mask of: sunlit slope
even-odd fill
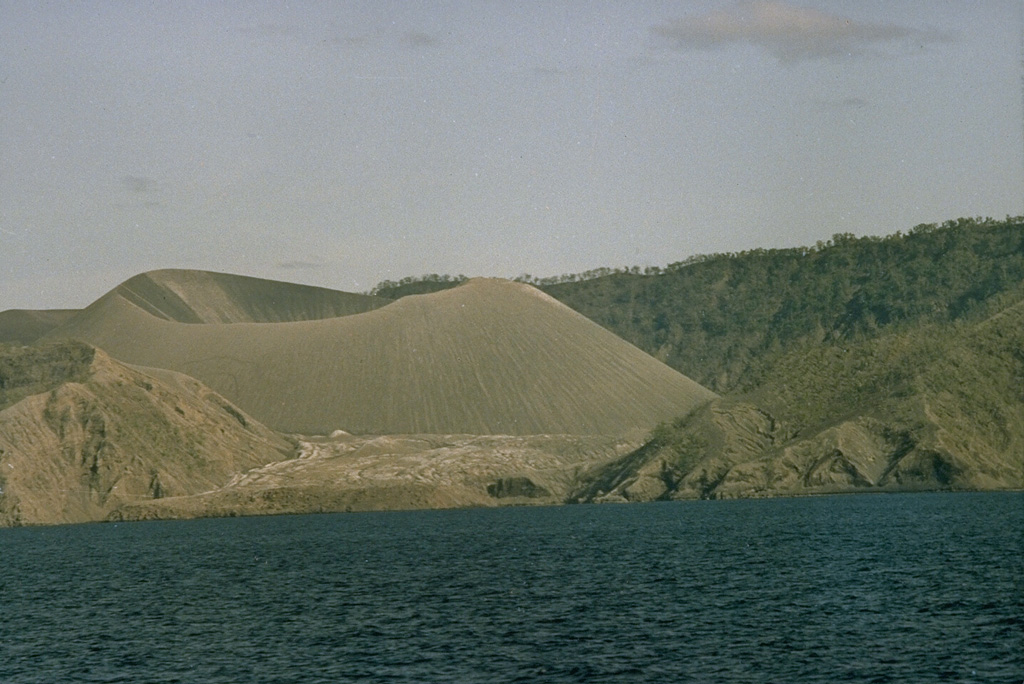
[[[99,521],[121,505],[168,496],[188,496],[224,486],[232,477],[261,465],[290,457],[293,446],[193,379],[167,371],[149,372],[125,366],[87,345],[71,343],[33,347],[0,347],[0,526]]]
[[[371,312],[333,319],[273,324],[192,325],[157,318],[121,297],[105,297],[90,308],[88,314],[59,329],[58,336],[83,338],[127,362],[173,369],[200,379],[273,428],[304,433],[325,433],[339,428],[358,433],[581,434],[616,434],[648,429],[660,421],[683,414],[714,396],[711,392],[532,287],[501,280],[475,279],[457,288],[428,295],[408,297]]]
[[[388,304],[387,299],[317,287],[207,271],[168,269],[140,274],[123,283],[106,296],[122,298],[158,318],[187,323],[278,322],[330,318],[368,311]]]

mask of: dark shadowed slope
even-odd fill
[[[121,298],[158,318],[186,323],[279,322],[331,318],[364,312],[386,305],[390,301],[379,297],[343,292],[325,288],[206,271],[167,269],[140,274],[121,284],[106,296]]]
[[[41,310],[26,310],[13,309],[0,312],[0,343],[7,344],[31,344],[44,335],[76,314],[79,310],[71,309]]]
[[[332,319],[269,324],[192,325],[158,318],[125,298],[107,295],[56,332],[55,336],[81,338],[128,362],[177,370],[202,380],[272,427],[293,432],[326,433],[339,428],[358,433],[583,434],[616,434],[649,429],[659,421],[683,414],[714,397],[711,392],[532,287],[502,280],[475,279],[457,288],[433,294],[408,297],[371,312]]]

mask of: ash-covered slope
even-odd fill
[[[325,288],[288,283],[244,276],[196,270],[165,269],[140,274],[124,282],[103,298],[123,300],[158,318],[185,323],[209,323],[280,322],[331,318],[364,312],[386,305],[390,300],[373,296],[343,292]]]
[[[435,294],[407,297],[377,310],[338,318],[281,323],[190,324],[159,317],[124,296],[107,295],[51,335],[84,339],[126,362],[176,370],[198,378],[274,429],[312,434],[342,429],[357,433],[516,434],[618,434],[647,430],[659,422],[685,413],[713,398],[714,394],[531,286],[494,279],[474,279],[459,287]]]
[[[11,309],[0,312],[0,344],[19,344],[26,345],[31,344],[78,313],[76,309],[32,310]]]
[[[100,521],[119,506],[166,496],[192,495],[224,485],[235,475],[264,464],[290,457],[294,446],[194,379],[166,371],[147,372],[115,362],[101,351],[77,342],[33,348],[0,348],[0,526]]]
[[[86,309],[21,310],[15,309],[0,311],[0,343],[30,345],[66,323],[89,326],[89,320],[95,318],[95,310],[126,302],[161,319],[189,323],[281,322],[331,318],[369,311],[391,303],[386,298],[237,275],[195,270],[167,269],[139,274],[124,282]]]

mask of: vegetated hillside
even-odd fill
[[[110,512],[127,503],[167,496],[193,494],[224,485],[235,474],[291,455],[293,446],[193,379],[166,371],[148,372],[118,364],[101,351],[77,342],[32,348],[0,348],[0,526],[104,520]]]
[[[756,249],[740,253],[696,256],[664,267],[600,268],[583,273],[546,278],[520,277],[553,297],[711,389],[723,393],[749,387],[759,373],[794,344],[865,339],[895,327],[926,322],[947,323],[984,315],[988,300],[1014,290],[1024,279],[1024,216],[1003,220],[963,219],[918,226],[908,232],[881,237],[838,234],[814,246],[785,249]],[[372,291],[393,299],[424,291],[437,291],[456,286],[463,277],[433,275],[382,282]]]
[[[689,498],[722,498],[834,492],[933,489],[1024,489],[1024,297],[984,321],[950,326],[930,323],[848,343],[809,345],[782,355],[751,393],[722,398],[672,423],[659,426],[648,444],[616,463],[590,473],[590,482],[574,495],[579,500],[643,500]]]
[[[44,310],[26,310],[12,309],[0,312],[0,344],[15,344],[28,345],[33,343],[51,330],[67,320],[79,311],[72,309]]]
[[[124,300],[157,318],[186,323],[216,323],[281,322],[333,318],[372,310],[390,303],[387,299],[317,287],[207,271],[167,269],[144,273],[127,280],[104,297]]]
[[[283,323],[189,324],[158,317],[117,289],[50,334],[54,338],[80,338],[127,362],[176,370],[203,381],[273,428],[308,434],[327,434],[336,429],[373,434],[618,434],[646,430],[713,398],[712,393],[529,285],[479,278],[444,292],[405,298],[374,311],[337,318]]]
[[[606,269],[589,274],[534,281],[548,294],[720,394],[751,387],[751,371],[759,372],[798,343],[861,340],[888,330],[923,323],[947,324],[983,314],[987,300],[1014,289],[1024,280],[1024,217],[1001,221],[966,219],[916,227],[908,233],[878,238],[836,234],[831,241],[808,248],[753,250],[745,253],[698,257],[660,269],[611,273]]]

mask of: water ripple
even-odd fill
[[[884,682],[911,681],[1024,682],[1024,493],[834,497],[808,499],[281,517],[0,530],[0,682],[273,682],[277,683],[356,682]]]

